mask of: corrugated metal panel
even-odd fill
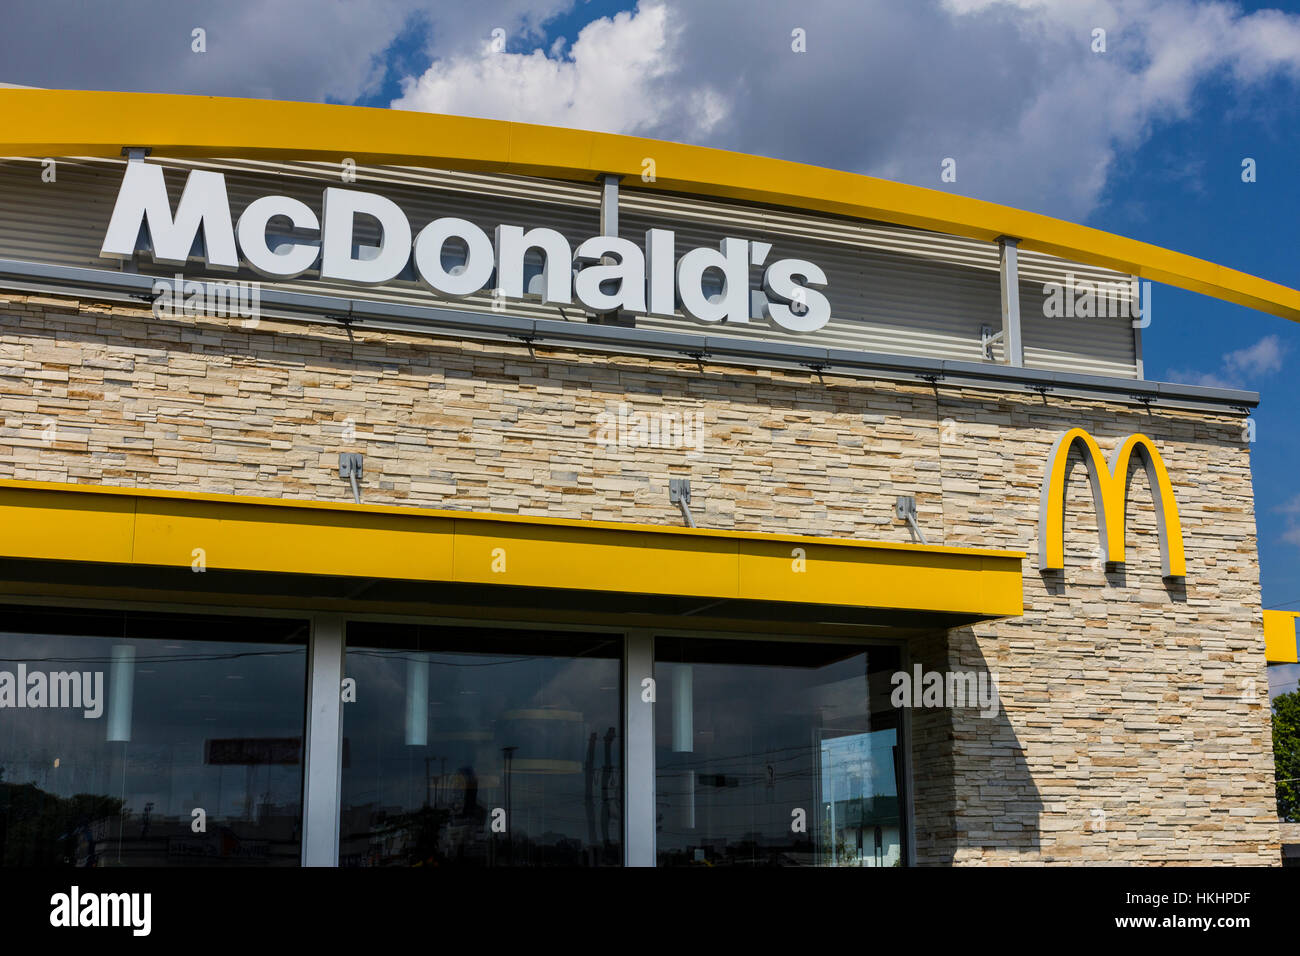
[[[723,328],[698,324],[689,319],[637,318],[638,327],[722,331],[726,334],[898,354],[981,361],[980,326],[1000,324],[998,252],[992,244],[903,227],[623,188],[620,197],[620,233],[639,242],[650,226],[675,230],[679,252],[698,245],[715,246],[726,235],[773,243],[769,261],[786,257],[808,258],[827,271],[833,318],[828,326],[810,337],[787,333],[763,321]],[[500,223],[556,228],[574,244],[598,232],[598,185],[418,168],[358,166],[355,186],[379,188],[406,211],[415,229],[442,215],[462,216],[490,232]],[[125,160],[59,160],[57,183],[41,183],[39,162],[27,160],[0,161],[0,257],[101,268],[112,267],[98,256]],[[1132,335],[1125,322],[1097,320],[1086,326],[1041,317],[1041,282],[1062,281],[1067,273],[1095,281],[1128,278],[1047,256],[1020,254],[1027,366],[1135,377]],[[233,211],[272,191],[300,199],[319,213],[323,185],[345,185],[336,164],[150,158],[168,169],[168,189],[176,203],[189,168],[224,170]],[[398,280],[360,293],[377,300],[436,306],[440,300],[418,282]],[[311,274],[274,285],[289,290],[356,296],[359,290],[345,283],[322,281]],[[585,321],[580,311],[511,301],[509,313],[531,317]],[[486,293],[456,303],[461,308],[490,311],[493,299]],[[174,270],[141,262],[140,271],[164,276]],[[375,238],[358,229],[360,242]]]
[[[809,239],[820,243],[838,243],[994,272],[999,270],[999,252],[995,245],[972,239],[927,231],[904,226],[801,213],[791,210],[711,202],[700,199],[622,188],[619,207],[622,212],[670,222],[692,221],[753,229],[769,233]],[[1107,269],[1076,263],[1045,254],[1020,251],[1019,268],[1022,281],[1061,281],[1069,272],[1081,279],[1112,281],[1129,277]]]
[[[840,244],[997,272],[998,252],[995,246],[974,240],[895,225],[800,213],[796,211],[731,203],[727,204],[687,197],[622,188],[620,196],[620,213],[671,223],[697,222],[735,230],[750,230],[811,240],[819,244]]]
[[[1080,317],[1046,316],[1045,304],[1047,296],[1043,282],[1024,281],[1023,272],[1020,288],[1022,339],[1026,367],[1113,377],[1138,378],[1136,340],[1131,317]],[[1124,310],[1129,308],[1129,276],[1072,268],[1076,281],[1105,282],[1119,292],[1116,304]],[[1059,282],[1059,276],[1046,281]]]
[[[1115,282],[1128,282],[1130,275],[1103,268],[1074,262],[1038,252],[1019,250],[1018,255],[1018,270],[1022,282],[1063,282],[1071,273],[1077,280]]]
[[[980,361],[980,325],[1001,314],[997,271],[975,270],[924,258],[911,257],[842,243],[828,243],[766,231],[743,223],[720,224],[644,218],[624,212],[620,203],[620,232],[628,239],[641,239],[650,226],[675,230],[678,253],[697,246],[716,246],[726,234],[773,245],[768,261],[784,258],[811,259],[827,273],[828,285],[824,291],[833,307],[829,325],[813,334],[792,334],[759,319],[745,326],[705,326],[688,319],[637,318],[637,326],[658,329],[705,328],[731,335],[880,352]],[[751,280],[755,286],[761,279],[761,269],[752,269]]]
[[[463,193],[495,195],[504,198],[580,206],[598,210],[601,200],[597,185],[497,174],[448,171],[416,167],[386,166],[356,166],[354,183],[343,181],[339,164],[320,162],[266,162],[250,160],[213,159],[202,160],[167,159],[158,161],[176,168],[199,168],[254,174],[263,178],[268,176],[299,177],[341,185],[407,186]]]
[[[0,256],[40,262],[96,268],[113,268],[112,264],[98,255],[103,233],[107,226],[116,193],[111,181],[120,180],[120,173],[105,174],[111,167],[97,161],[81,162],[61,159],[55,168],[56,181],[50,184],[41,180],[43,168],[38,161],[8,160],[0,163]]]
[[[123,160],[60,161],[55,184],[40,184],[40,165],[28,161],[0,163],[0,257],[112,269],[113,265],[98,256],[120,182]],[[598,188],[538,180],[536,191],[543,200],[523,199],[516,194],[476,193],[464,182],[464,191],[408,184],[385,185],[383,192],[404,209],[415,228],[439,216],[454,215],[470,220],[490,233],[500,223],[556,228],[573,244],[598,232]],[[227,192],[235,214],[254,199],[271,191],[302,200],[320,216],[323,185],[342,185],[337,167],[324,164],[276,164],[276,181],[268,186],[265,173],[252,167],[273,165],[247,162],[160,160],[149,160],[167,168],[167,183],[173,206],[178,203],[188,169],[198,166],[226,171]],[[399,280],[361,290],[349,283],[319,279],[314,269],[298,279],[265,283],[289,291],[365,297],[373,300],[430,306],[443,302],[420,282]],[[510,313],[539,318],[562,319],[557,309],[538,304],[511,302]],[[463,309],[491,311],[493,298],[487,292],[457,302]],[[377,241],[377,230],[361,219],[355,236],[359,242]],[[170,276],[176,268],[156,265],[140,259],[140,273]],[[374,168],[358,168],[357,184],[381,182]],[[187,277],[206,276],[202,269],[186,268]],[[241,270],[237,278],[260,279],[254,272]],[[565,310],[570,318],[581,320],[580,310]]]
[[[774,243],[770,259],[795,256],[816,262],[827,272],[833,320],[815,336],[818,342],[840,347],[976,361],[984,361],[979,329],[985,324],[1000,329],[1001,313],[998,248],[992,244],[900,226],[802,214],[793,211],[720,203],[624,188],[620,196],[620,228],[627,238],[638,238],[629,227],[643,228],[650,224],[676,230],[679,248],[716,243],[726,234]],[[1021,251],[1017,257],[1021,281],[1022,332],[1026,366],[1118,377],[1137,377],[1133,332],[1126,319],[1047,319],[1043,314],[1043,283],[1075,281],[1127,283],[1128,275],[1039,253]],[[750,327],[748,334],[779,340],[806,341],[806,337],[771,329],[761,323]],[[638,319],[639,327],[669,328],[668,319]],[[1001,361],[1001,346],[995,346],[994,356]]]

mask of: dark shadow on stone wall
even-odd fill
[[[917,865],[950,865],[956,862],[972,862],[987,854],[1002,862],[1014,862],[1016,855],[1036,859],[1041,851],[1040,818],[1044,807],[1018,736],[1000,705],[994,715],[984,717],[977,703],[963,707],[912,708],[913,800]],[[951,671],[974,675],[977,682],[993,679],[972,629],[960,628],[915,639],[909,644],[910,668],[920,662],[923,672],[936,671],[946,677]]]

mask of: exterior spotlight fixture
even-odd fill
[[[896,516],[907,522],[914,541],[918,541],[922,544],[929,544],[920,528],[917,519],[916,501],[914,496],[897,496],[896,501]]]
[[[356,453],[339,453],[339,476],[350,480],[355,503],[361,503],[361,498],[359,486],[359,481],[363,474],[363,455]]]
[[[696,527],[690,508],[691,494],[689,479],[670,479],[669,486],[669,495],[670,503],[678,505],[681,511],[687,527]]]

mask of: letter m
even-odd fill
[[[201,229],[203,237],[202,258],[211,268],[234,270],[239,266],[224,176],[214,171],[191,170],[173,219],[162,167],[133,160],[127,166],[101,250],[100,256],[127,259],[134,255],[141,225],[147,226],[154,262],[185,266]]]
[[[1185,577],[1185,559],[1180,520],[1167,469],[1153,442],[1142,434],[1130,435],[1117,444],[1107,464],[1097,443],[1085,429],[1077,428],[1068,431],[1058,439],[1050,452],[1044,477],[1039,516],[1039,570],[1064,570],[1064,518],[1067,468],[1071,450],[1078,445],[1089,477],[1097,516],[1100,546],[1110,563],[1125,563],[1125,528],[1129,478],[1135,456],[1142,462],[1153,494],[1162,560],[1162,575],[1167,578]]]

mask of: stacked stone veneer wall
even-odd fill
[[[650,523],[680,523],[666,492],[669,476],[691,478],[701,526],[903,541],[909,534],[893,513],[895,495],[912,494],[930,543],[1014,548],[1032,552],[1024,566],[1024,616],[913,640],[909,651],[924,666],[995,673],[1003,707],[991,720],[970,709],[916,712],[913,726],[917,855],[920,863],[1095,862],[1277,863],[1279,859],[1249,453],[1238,412],[1183,412],[1107,402],[868,380],[382,333],[268,319],[156,318],[145,308],[0,291],[0,477],[347,501],[351,493],[336,471],[340,450],[365,454],[365,502]],[[1049,578],[1035,570],[1037,519],[1044,461],[1053,440],[1075,425],[1089,429],[1105,449],[1135,430],[1155,439],[1168,465],[1183,523],[1189,571],[1184,585],[1162,581],[1151,499],[1143,473],[1132,478],[1126,570],[1109,572],[1097,558],[1096,522],[1082,468],[1074,468],[1068,489],[1066,572]],[[693,416],[686,447],[635,447],[635,414]]]

